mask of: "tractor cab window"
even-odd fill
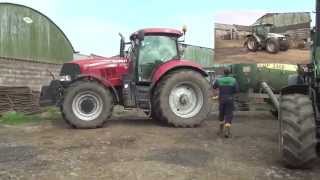
[[[267,26],[260,25],[262,26],[257,26],[256,29],[256,34],[260,35],[261,36],[267,36],[268,33],[270,33],[271,27],[272,26],[265,25]]]
[[[177,45],[177,38],[165,36],[145,36],[144,40],[141,42],[139,52],[139,57],[138,62],[139,64],[138,69],[139,81],[149,81],[152,73],[153,71],[158,65],[175,58],[178,56]]]

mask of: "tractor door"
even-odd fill
[[[255,31],[256,35],[258,35],[262,40],[266,40],[268,35],[271,31],[273,25],[271,24],[262,24],[264,25],[260,25],[256,26]]]
[[[123,87],[125,91],[129,89],[131,90],[131,94],[127,100],[124,104],[128,107],[136,107],[142,109],[149,114],[150,106],[150,91],[151,77],[154,70],[160,65],[165,62],[179,57],[178,56],[177,37],[164,36],[154,35],[149,35],[139,39],[135,39],[135,46],[133,49],[131,56],[132,66],[130,66],[134,68],[134,78],[135,80],[130,83],[124,83],[126,84],[130,84],[130,88]],[[124,91],[125,95],[130,93]]]
[[[257,26],[255,29],[256,35],[260,36],[258,37],[261,38],[263,40],[265,40],[268,34],[268,31],[267,30],[264,26],[260,25],[262,26]]]
[[[137,76],[137,82],[150,83],[151,81],[152,72],[161,64],[165,62],[179,57],[178,54],[177,39],[176,37],[164,36],[153,36],[149,35],[151,36],[145,36],[143,40],[141,40],[139,48],[138,59],[136,66]]]

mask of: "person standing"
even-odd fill
[[[225,137],[228,138],[231,136],[231,126],[233,118],[234,104],[234,96],[239,90],[238,84],[235,78],[231,77],[230,74],[231,72],[229,68],[225,68],[224,71],[224,76],[216,80],[213,86],[214,89],[219,89],[219,119],[220,123],[219,130],[218,134],[222,136],[223,132]]]

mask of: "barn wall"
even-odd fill
[[[306,12],[294,12],[292,13],[269,13],[263,16],[256,21],[255,24],[272,24],[276,27],[279,27],[290,26],[298,24],[304,24],[309,23],[310,25],[311,19],[310,13]]]
[[[199,64],[204,68],[206,69],[210,69],[214,67],[214,50],[211,48],[202,47],[193,45],[185,44],[182,43],[178,45],[180,49],[182,54],[182,58],[188,60],[195,62]]]
[[[275,26],[272,30],[272,32],[289,35],[290,36],[290,40],[293,47],[298,46],[297,44],[303,43],[305,41],[310,37],[311,22],[311,18],[310,13],[304,12],[296,12],[294,13],[273,13],[267,14],[258,19],[255,23],[256,24],[272,24]]]
[[[61,68],[61,65],[58,64],[42,63],[28,61],[15,59],[8,59],[0,57],[0,86],[26,86],[30,87],[33,91],[40,91],[42,85],[46,85],[50,83],[51,77],[50,73],[48,71],[52,72],[56,75],[58,75]]]

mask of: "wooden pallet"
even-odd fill
[[[0,86],[0,115],[10,111],[14,111],[23,113],[28,114],[35,113],[40,111],[40,109],[38,101],[38,92],[34,92],[28,87],[8,87]]]

